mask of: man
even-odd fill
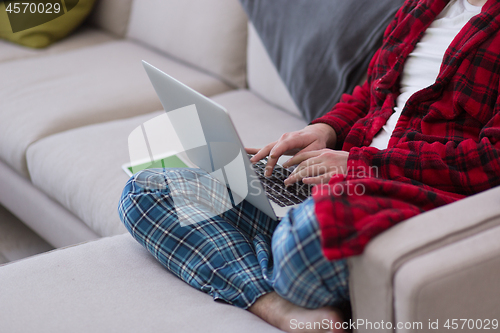
[[[177,214],[204,214],[221,201],[209,191],[218,186],[202,171],[156,170],[136,174],[127,184],[119,208],[120,215],[128,229],[163,265],[186,282],[218,299],[249,310],[275,326],[289,332],[318,332],[332,330],[337,326],[310,325],[325,320],[337,323],[341,320],[338,308],[349,299],[347,281],[348,273],[345,258],[362,252],[364,247],[373,237],[399,222],[423,212],[452,202],[500,184],[500,0],[407,0],[386,31],[383,44],[370,64],[367,82],[342,99],[330,112],[300,131],[285,134],[278,140],[261,149],[247,149],[254,155],[253,162],[269,155],[268,172],[272,169],[281,155],[294,154],[285,166],[298,165],[286,184],[301,180],[305,183],[316,184],[313,196],[276,223],[246,202],[221,215],[190,226],[179,227]],[[192,197],[191,205],[174,207],[169,188],[174,184],[184,184],[186,198]],[[196,180],[200,185],[190,189],[188,180]]]

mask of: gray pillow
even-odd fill
[[[382,35],[395,13],[405,0],[240,0],[249,18],[255,27],[275,66],[307,122],[325,114],[337,103],[343,93],[351,92],[366,72],[370,59],[380,45]]]

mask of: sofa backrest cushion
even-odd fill
[[[89,19],[89,23],[113,34],[119,37],[124,37],[127,30],[132,2],[134,0],[97,0],[93,11]]]
[[[404,0],[293,0],[241,0],[242,4],[279,72],[306,121],[310,121],[328,112],[340,98],[343,92],[350,92],[365,73],[371,57],[379,46],[383,33]]]
[[[286,111],[302,118],[302,116],[272,61],[255,29],[250,22],[248,26],[247,76],[249,89],[254,93],[268,102]]]
[[[130,38],[154,48],[181,61],[218,76],[222,80],[236,87],[246,87],[246,58],[247,18],[238,0],[134,0],[127,35]]]

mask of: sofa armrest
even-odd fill
[[[354,320],[358,319],[373,322],[394,322],[412,317],[407,313],[416,309],[419,304],[405,304],[405,300],[415,303],[415,297],[409,296],[419,283],[426,281],[434,274],[448,270],[448,276],[460,269],[462,252],[449,250],[455,248],[463,249],[463,242],[471,241],[475,244],[485,241],[491,245],[491,233],[497,233],[500,225],[500,186],[492,189],[429,212],[424,213],[399,224],[375,238],[368,245],[363,254],[349,259],[350,277],[350,289]],[[468,268],[472,258],[481,257],[488,261],[483,255],[488,251],[472,246],[470,254],[471,258],[463,258],[463,269]],[[436,266],[440,263],[443,264],[443,255],[450,267]],[[415,268],[419,266],[418,277],[412,280],[410,276],[415,276]],[[363,332],[374,331],[361,326],[357,330]],[[499,252],[498,246],[491,246],[491,253]],[[388,328],[377,330],[377,332],[393,332]],[[436,299],[451,295],[436,295]],[[498,264],[495,271],[500,272]],[[428,325],[427,318],[423,324]],[[421,269],[428,267],[429,271]]]

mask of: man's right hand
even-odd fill
[[[303,152],[328,148],[334,148],[336,144],[337,138],[336,134],[333,128],[327,124],[322,123],[318,123],[307,126],[303,129],[298,131],[283,134],[280,139],[267,145],[263,149],[250,148],[246,148],[246,152],[250,154],[255,154],[250,161],[255,163],[267,156],[269,156],[266,168],[266,176],[270,176],[279,158],[283,155],[294,155],[300,152]]]

